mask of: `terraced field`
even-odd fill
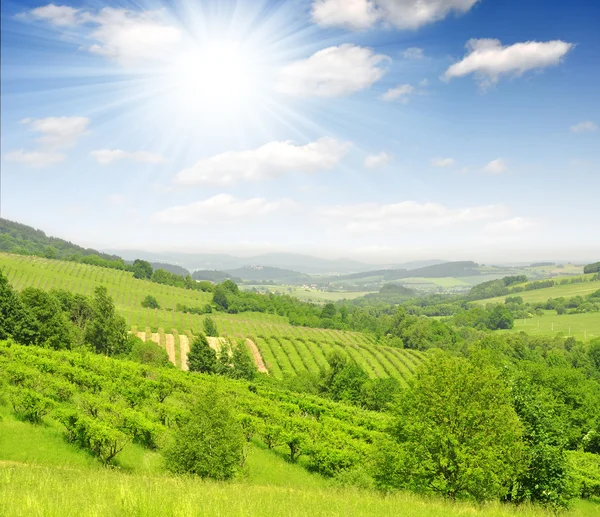
[[[95,287],[101,285],[106,286],[120,313],[124,315],[131,329],[144,339],[151,339],[167,351],[170,361],[178,367],[185,369],[189,347],[195,336],[202,331],[205,316],[175,312],[176,303],[191,306],[202,306],[210,302],[211,294],[156,284],[145,280],[134,279],[131,273],[69,262],[0,253],[0,268],[14,287],[20,289],[31,286],[43,289],[60,288],[91,296]],[[251,353],[256,352],[252,345],[256,346],[268,373],[276,378],[308,371],[315,373],[326,366],[325,355],[334,350],[339,350],[361,366],[372,378],[392,376],[404,383],[424,358],[422,353],[379,346],[369,337],[362,333],[291,326],[284,317],[261,313],[224,314],[214,312],[211,316],[217,325],[220,334],[233,343],[248,346]],[[149,294],[155,296],[162,308],[158,310],[141,308],[141,301]],[[256,358],[257,365],[261,362]]]

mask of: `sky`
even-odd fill
[[[86,246],[102,249],[135,249],[248,254],[277,251],[352,258],[378,263],[426,258],[487,261],[599,260],[600,246],[600,3],[587,0],[521,0],[225,0],[47,3],[2,1],[1,12],[1,215]]]

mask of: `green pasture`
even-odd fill
[[[579,340],[589,340],[600,336],[600,313],[596,312],[579,314],[573,314],[557,315],[555,311],[545,311],[544,316],[525,319],[519,319],[515,320],[514,328],[507,332],[518,332],[522,331],[532,335],[547,336],[554,336],[560,333],[567,337],[572,336]]]
[[[478,302],[482,304],[491,303],[504,303],[506,296],[522,296],[524,303],[544,302],[551,298],[565,297],[566,298],[577,296],[586,296],[600,289],[600,282],[583,281],[584,282],[561,285],[560,281],[566,278],[557,277],[552,279],[560,284],[550,287],[541,289],[520,292],[498,297],[482,300]],[[594,275],[590,274],[580,276],[583,278],[591,279]],[[576,277],[567,277],[568,280]]]

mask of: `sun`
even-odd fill
[[[261,66],[259,56],[237,41],[221,41],[217,40],[185,49],[178,56],[173,56],[172,61],[166,72],[166,88],[171,96],[183,111],[192,112],[199,110],[206,111],[221,110],[232,111],[249,102],[259,94],[260,84],[264,71]]]

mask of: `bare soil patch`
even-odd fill
[[[187,362],[188,354],[190,349],[189,344],[189,340],[187,336],[183,334],[179,334],[180,345],[180,349],[181,369],[185,371],[189,370]]]
[[[169,359],[169,361],[175,365],[176,365],[175,346],[175,339],[173,334],[165,334],[165,337],[166,349]]]
[[[254,342],[250,339],[246,339],[246,344],[251,352],[259,372],[268,374],[268,371],[265,365],[262,357],[258,348]]]

